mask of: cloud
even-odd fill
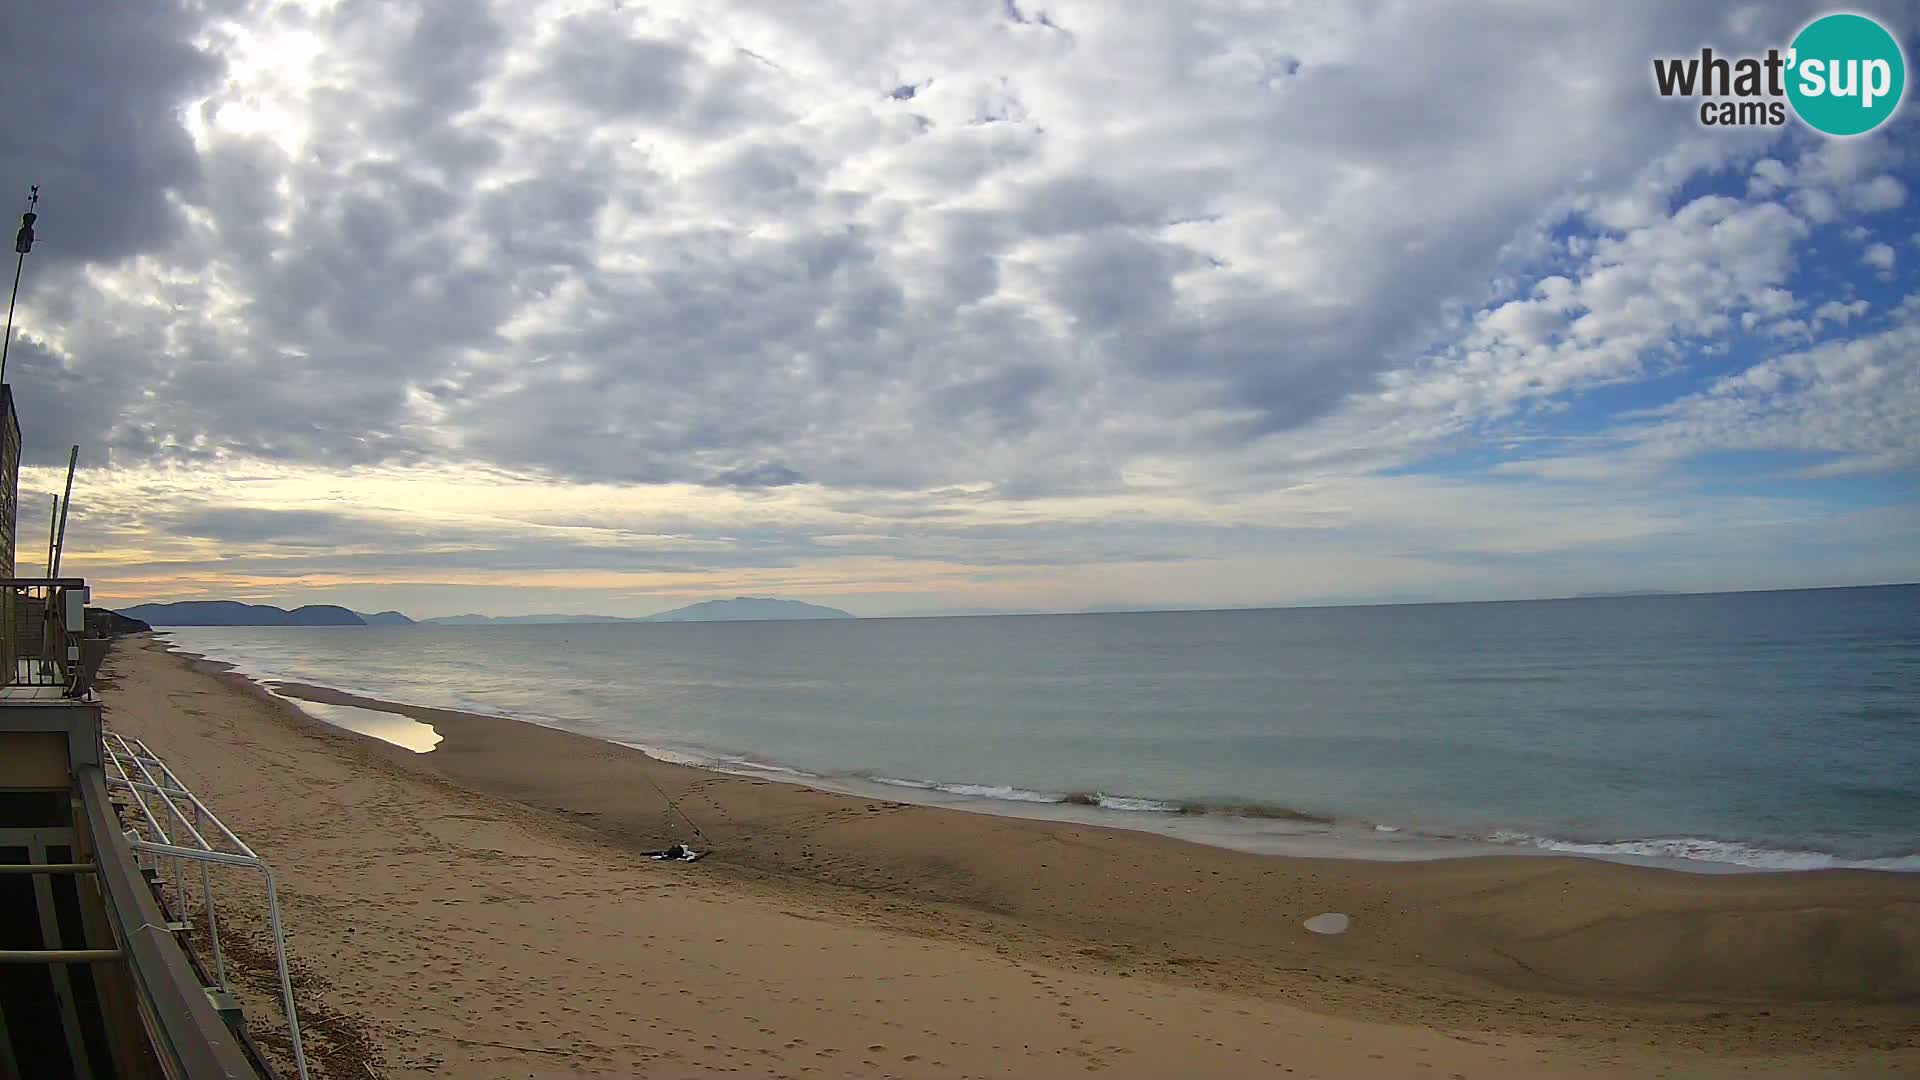
[[[1892,246],[1885,243],[1874,243],[1865,248],[1861,257],[1861,262],[1878,270],[1883,277],[1890,278],[1895,266],[1896,255]]]
[[[1776,454],[1775,476],[1830,477],[1875,473],[1900,475],[1920,469],[1920,372],[1911,361],[1920,345],[1920,300],[1902,305],[1885,328],[1781,352],[1714,380],[1703,389],[1652,408],[1630,412],[1590,442],[1573,442],[1565,453],[1503,463],[1495,472],[1563,480],[1688,482],[1680,467],[1698,458],[1735,453]],[[1827,305],[1840,312],[1833,320],[1844,323],[1865,314],[1864,303]]]
[[[1706,499],[1632,475],[1486,480],[1375,476],[1294,488],[1221,504],[1200,493],[1169,492],[1150,500],[1121,497],[1052,498],[1018,506],[952,491],[879,499],[852,497],[831,510],[791,489],[752,495],[699,487],[661,491],[557,488],[538,481],[407,471],[378,475],[293,472],[250,480],[197,473],[95,489],[77,510],[75,564],[107,602],[243,595],[272,603],[317,597],[366,609],[383,596],[415,614],[454,613],[463,608],[645,612],[747,586],[846,605],[865,614],[913,613],[968,605],[1023,610],[1164,604],[1171,581],[1185,604],[1218,605],[1356,598],[1349,581],[1367,581],[1368,596],[1416,588],[1432,599],[1537,595],[1604,587],[1627,571],[1650,588],[1676,583],[1662,560],[1698,569],[1714,545],[1737,533],[1748,549],[1697,580],[1738,586],[1766,582],[1765,538],[1804,545],[1829,519],[1790,499],[1746,496]],[[199,494],[257,485],[256,499],[288,508],[234,515]],[[1860,573],[1883,571],[1899,560],[1894,549],[1860,552]],[[1867,515],[1856,528],[1914,528],[1915,519]],[[147,554],[119,545],[164,536],[167,550]],[[424,490],[439,494],[403,511],[389,503]],[[687,521],[726,540],[668,532]],[[504,504],[537,521],[502,519],[487,512]],[[1835,524],[1828,546],[1858,542]]]
[[[895,582],[907,563],[955,588],[965,566],[1056,565],[1077,545],[1129,566],[1185,564],[1224,543],[1210,523],[1249,516],[1274,491],[1352,491],[1493,434],[1545,429],[1592,394],[1667,381],[1661,402],[1687,401],[1743,348],[1817,349],[1821,335],[1874,333],[1897,262],[1886,236],[1910,234],[1911,124],[1844,142],[1791,130],[1715,131],[1647,89],[1646,60],[1707,40],[1728,51],[1779,44],[1813,8],[1681,9],[1629,4],[1532,11],[1335,7],[1281,16],[1256,4],[727,5],[255,4],[145,4],[135,17],[58,4],[7,30],[36,43],[0,80],[20,109],[0,121],[0,161],[46,184],[45,251],[32,257],[8,375],[29,414],[28,460],[52,465],[77,441],[94,485],[150,483],[161,504],[102,500],[89,522],[131,568],[142,545],[209,568],[222,543],[322,575],[502,569],[571,563],[615,574],[786,571],[810,589],[876,553],[819,537],[946,535],[897,541],[863,570]],[[341,507],[338,476],[493,477],[519,501],[427,510],[437,496],[393,497],[377,513]],[[1748,411],[1692,404],[1661,422],[1787,446],[1786,403],[1735,397]],[[535,492],[584,491],[625,508],[615,524],[548,521]],[[259,483],[223,495],[180,482],[181,472],[302,477],[268,502]],[[1576,483],[1614,467],[1570,460],[1481,478]],[[1887,420],[1837,452],[1857,463],[1896,461]],[[1848,228],[1866,228],[1866,263],[1836,268],[1828,252]],[[1852,384],[1828,368],[1780,376],[1795,394]],[[1265,534],[1269,554],[1300,541],[1292,518]],[[651,556],[661,535],[723,546]],[[1109,535],[1131,513],[1152,533]],[[1513,527],[1576,541],[1519,515]],[[1380,555],[1383,575],[1418,568]],[[1526,545],[1476,533],[1491,551]]]
[[[195,191],[201,181],[200,158],[177,110],[183,102],[215,85],[223,67],[218,57],[195,42],[207,20],[232,12],[233,3],[188,4],[166,0],[129,6],[104,0],[76,0],[54,4],[12,4],[0,11],[0,39],[9,42],[7,62],[0,66],[0,99],[8,102],[4,141],[0,139],[0,175],[9,183],[4,198],[24,197],[29,182],[41,185],[43,218],[34,262],[63,265],[165,250],[178,240],[185,221],[177,196]]]
[[[1658,422],[1634,432],[1634,438],[1667,454],[1697,454],[1713,451],[1795,451],[1837,456],[1844,472],[1920,467],[1920,370],[1912,361],[1920,347],[1920,322],[1907,321],[1890,329],[1771,358],[1656,410]]]
[[[777,463],[764,463],[747,468],[731,469],[716,475],[709,483],[716,485],[748,489],[786,486],[805,482],[805,478],[795,471]]]
[[[1784,287],[1795,267],[1795,242],[1807,235],[1810,225],[1778,202],[1747,203],[1724,196],[1702,196],[1633,228],[1599,238],[1571,273],[1545,276],[1528,293],[1479,310],[1458,342],[1421,365],[1388,376],[1385,395],[1391,405],[1458,419],[1505,416],[1527,403],[1587,387],[1640,376],[1651,364],[1671,359],[1676,341],[1711,339],[1738,322],[1750,327],[1761,319],[1796,309],[1798,302]],[[1809,324],[1793,320],[1772,322],[1773,333],[1806,333]]]
[[[1121,19],[1095,10],[1049,13],[1053,25],[902,8],[863,20],[863,34],[824,37],[787,7],[746,5],[723,21],[668,6],[588,12],[443,3],[410,10],[360,5],[214,13],[178,32],[214,51],[177,57],[183,76],[149,96],[188,106],[173,140],[199,175],[157,183],[186,230],[164,257],[91,269],[66,285],[122,330],[123,341],[62,340],[80,320],[54,309],[28,327],[52,364],[69,371],[144,371],[139,392],[107,390],[119,418],[101,448],[118,464],[232,455],[315,462],[490,461],[576,479],[703,479],[771,460],[824,484],[955,482],[970,461],[997,475],[1048,455],[1049,428],[1111,460],[1140,450],[1107,434],[1162,426],[1197,408],[1221,415],[1207,438],[1226,445],[1301,427],[1412,353],[1451,302],[1470,300],[1501,249],[1561,201],[1591,198],[1633,178],[1646,154],[1688,130],[1599,58],[1651,46],[1651,27],[1623,11],[1579,30],[1596,48],[1567,52],[1568,14],[1507,20],[1508,52],[1538,70],[1492,77],[1465,52],[1431,43],[1472,28],[1419,13],[1332,16],[1295,46],[1255,12],[1200,21],[1173,7]],[[1061,399],[1098,384],[1132,420],[1115,425],[1003,403],[930,454],[902,450],[917,417],[953,410],[960,387],[988,378],[971,357],[998,356]],[[1507,92],[1507,77],[1549,79],[1564,95],[1552,117]],[[1013,487],[1085,482],[1099,471],[1089,462],[1008,479]],[[1366,124],[1327,124],[1340,102],[1374,117]],[[1446,102],[1414,91],[1441,81],[1456,89]],[[138,301],[163,281],[173,303]],[[1475,160],[1516,162],[1490,179]]]
[[[1815,326],[1825,323],[1843,325],[1866,314],[1870,306],[1869,302],[1863,299],[1857,299],[1850,302],[1829,301],[1816,308],[1813,314],[1813,322]]]
[[[1868,214],[1892,210],[1904,205],[1906,198],[1906,187],[1895,176],[1883,174],[1855,187],[1852,202],[1856,208]]]

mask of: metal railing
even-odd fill
[[[78,771],[76,784],[98,861],[96,878],[110,924],[110,938],[126,954],[123,966],[132,1000],[119,999],[115,1015],[137,1022],[158,1072],[169,1080],[260,1080],[274,1075],[249,1048],[243,1031],[225,1020],[160,905],[151,882],[138,866],[139,857],[128,845],[119,808],[114,805],[102,766],[90,765]],[[142,1062],[148,1056],[129,1044],[129,1061]],[[149,1075],[145,1069],[133,1068],[130,1073]],[[131,1015],[120,1009],[130,1005]],[[97,756],[98,732],[94,731]]]
[[[86,698],[91,680],[91,650],[85,649],[85,607],[90,594],[82,578],[0,578],[0,676],[5,676],[7,686],[57,688],[65,697]]]
[[[268,919],[283,1010],[288,1025],[289,1041],[299,1080],[308,1080],[308,1071],[293,994],[276,881],[271,868],[206,806],[139,738],[129,740],[113,731],[102,731],[106,783],[131,793],[149,834],[141,837],[137,828],[128,830],[126,838],[130,848],[153,859],[160,890],[173,889],[175,914],[184,920],[191,888],[185,864],[197,864],[199,891],[217,987],[223,994],[231,995],[215,909],[210,866],[226,866],[257,870],[263,877]],[[206,838],[210,834],[222,843],[218,848]],[[161,871],[171,866],[171,882]]]

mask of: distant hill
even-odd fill
[[[87,607],[84,612],[85,625],[88,637],[109,638],[125,634],[147,632],[153,628],[145,622],[102,608]]]
[[[252,605],[231,601],[196,601],[137,605],[120,610],[119,614],[155,626],[467,626],[528,625],[849,619],[854,615],[836,608],[768,597],[739,597],[697,603],[646,617],[628,618],[601,615],[545,614],[494,617],[475,613],[415,620],[395,610],[361,614],[333,605],[309,605],[289,611],[268,605]]]
[[[737,597],[732,599],[705,601],[653,615],[646,621],[657,622],[754,621],[793,620],[848,619],[856,617],[842,610],[803,602],[765,597]]]
[[[137,605],[119,610],[118,614],[155,626],[363,626],[367,623],[357,614],[345,608],[332,605],[306,605],[290,611],[267,605],[251,605],[230,601],[187,601],[173,603]]]
[[[732,599],[701,602],[647,617],[629,618],[599,615],[543,614],[498,617],[476,614],[436,617],[418,621],[420,625],[447,626],[543,625],[666,622],[800,620],[854,618],[852,614],[838,609],[794,601],[760,597],[737,597]]]
[[[334,605],[306,605],[287,612],[287,624],[293,625],[321,626],[319,625],[366,625],[365,621],[356,613],[346,608]]]
[[[554,614],[541,614],[497,617],[475,614],[459,615],[430,618],[418,621],[422,625],[459,626],[488,625],[527,625],[642,622],[647,620],[595,615]]]

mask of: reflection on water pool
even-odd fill
[[[317,702],[276,694],[305,713],[333,725],[376,738],[417,753],[427,753],[434,749],[443,738],[432,726],[395,713],[353,706]]]

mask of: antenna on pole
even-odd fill
[[[26,254],[30,253],[35,240],[34,227],[37,217],[35,210],[39,196],[39,185],[31,185],[26,209],[21,218],[21,226],[17,232],[15,249],[17,253],[16,269],[9,304],[4,338],[0,338],[0,384],[4,384],[6,359],[9,349],[16,302]]]
[[[70,503],[74,474],[80,447],[75,444],[71,450],[69,467],[66,483],[66,492],[60,504],[60,510],[54,554],[50,577],[55,578],[59,576],[59,562],[63,554],[64,534]]]

